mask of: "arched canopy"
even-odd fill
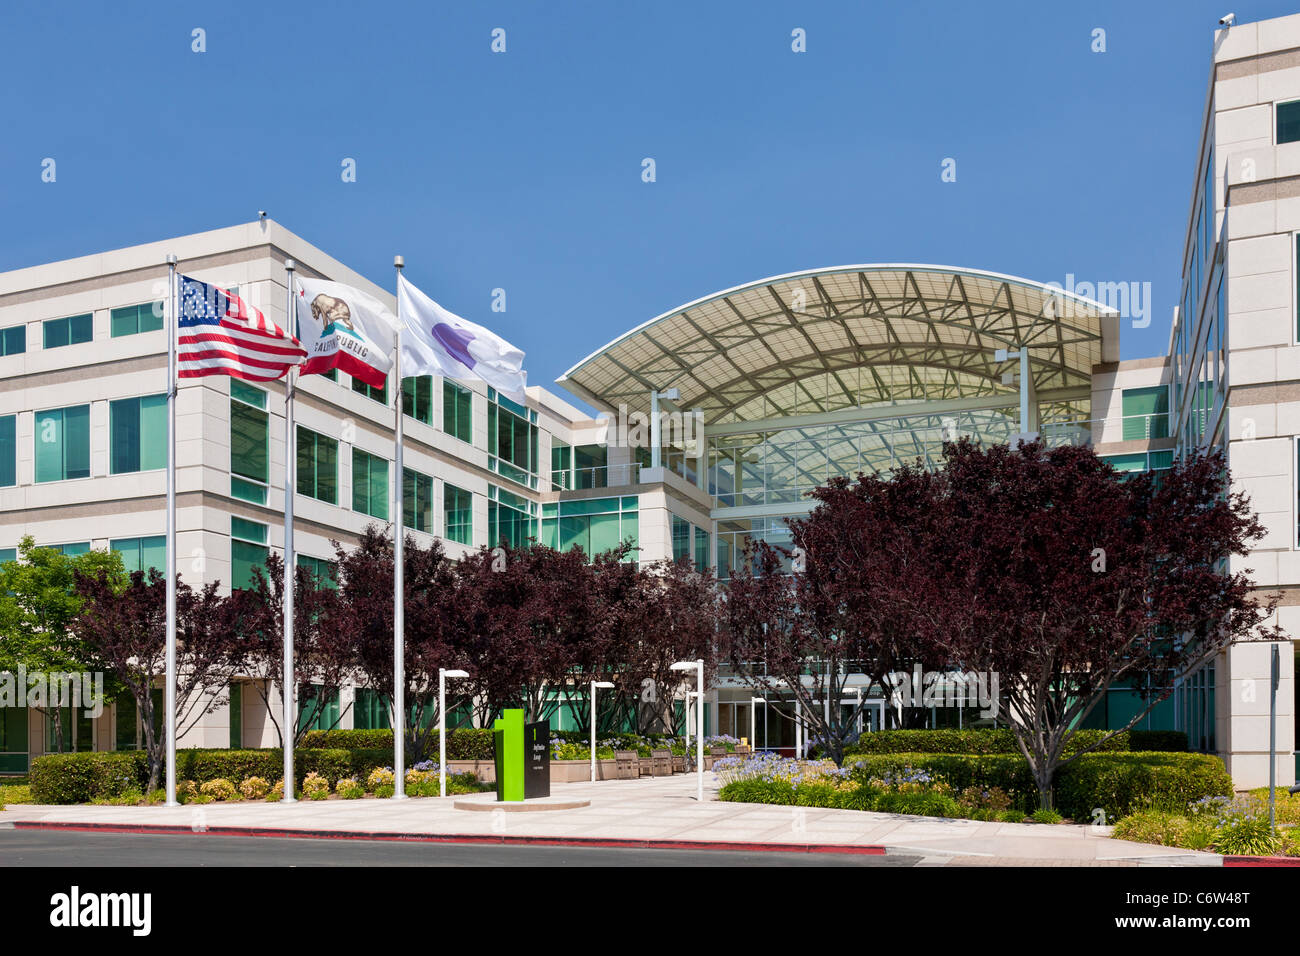
[[[650,390],[680,389],[679,409],[703,409],[706,424],[733,423],[878,405],[1013,395],[1018,386],[1002,379],[1016,368],[1014,361],[996,361],[996,350],[1028,347],[1035,391],[1048,419],[1052,403],[1086,403],[1094,364],[1118,361],[1118,317],[1114,310],[1048,285],[1006,275],[933,265],[880,264],[837,267],[779,276],[722,291],[671,310],[627,332],[578,363],[557,382],[601,409],[646,408]]]

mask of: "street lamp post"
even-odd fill
[[[440,783],[440,797],[446,797],[446,724],[445,691],[447,678],[468,678],[468,674],[465,670],[439,668],[439,735],[440,757],[439,763]]]
[[[765,705],[765,719],[766,717],[766,706],[767,702],[765,697],[751,696],[751,711],[750,732],[752,740],[751,749],[751,753],[757,753],[757,737],[755,717],[755,705],[761,703]]]
[[[591,685],[589,704],[591,713],[590,726],[591,741],[590,745],[591,757],[591,783],[596,782],[596,716],[597,688],[614,688],[614,683],[606,681],[598,681],[592,680]]]
[[[698,659],[694,661],[680,661],[671,665],[671,670],[678,671],[686,671],[695,670],[697,678],[697,688],[696,693],[699,703],[696,714],[697,724],[697,800],[703,803],[703,710],[702,705],[704,689],[703,683],[704,667],[704,659]]]

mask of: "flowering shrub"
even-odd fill
[[[984,788],[977,786],[968,786],[958,794],[957,799],[962,806],[975,810],[985,810],[1000,814],[1010,809],[1015,801],[1013,796],[999,786],[993,786]]]
[[[836,767],[832,761],[804,761],[782,757],[774,753],[764,752],[744,757],[730,756],[720,758],[712,765],[715,778],[724,786],[731,783],[752,780],[768,783],[783,783],[795,788],[801,784],[826,783],[848,785],[849,770]]]
[[[270,786],[266,780],[260,777],[249,777],[242,781],[239,787],[239,791],[245,799],[254,800],[261,799],[265,797],[269,790]]]
[[[177,799],[181,804],[189,802],[199,795],[198,786],[196,782],[192,780],[177,781],[176,788]]]
[[[551,743],[551,760],[590,760],[591,754],[589,745],[582,744],[553,739]],[[604,742],[598,742],[596,755],[598,759],[615,759],[615,749]]]
[[[266,796],[267,802],[278,802],[284,799],[284,783],[282,779],[273,784]]]
[[[373,769],[366,779],[366,790],[373,792],[377,792],[380,787],[392,787],[395,783],[395,777],[391,768],[385,767]]]
[[[724,747],[730,753],[734,753],[737,747],[741,745],[741,741],[736,737],[728,735],[705,736],[704,744],[706,748],[713,747]]]
[[[876,777],[870,778],[869,785],[875,789],[888,793],[933,793],[949,795],[953,789],[946,781],[926,770],[906,766],[895,770],[888,770]]]
[[[228,779],[218,778],[204,783],[199,787],[200,795],[207,796],[219,801],[231,800],[235,798],[237,794],[236,788]]]
[[[335,786],[335,793],[343,799],[357,799],[363,797],[365,793],[365,788],[355,777],[346,777],[338,780]]]
[[[302,793],[308,800],[322,800],[328,797],[330,790],[328,779],[314,772],[307,773],[302,786]]]

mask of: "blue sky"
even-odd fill
[[[1051,3],[651,2],[274,3],[56,3],[7,0],[0,12],[0,116],[0,271],[253,220],[258,209],[391,290],[393,254],[404,254],[409,278],[449,308],[493,328],[528,353],[529,383],[548,385],[571,364],[641,321],[710,292],[774,274],[858,262],[938,262],[1052,280],[1151,282],[1151,327],[1123,330],[1123,357],[1163,354],[1168,337],[1216,20],[1230,9],[1225,1]],[[1241,23],[1296,12],[1292,4],[1265,2],[1234,9]],[[45,156],[57,160],[57,182],[40,181]],[[941,182],[941,161],[956,159],[957,182]],[[506,30],[506,53],[490,51],[492,29]],[[506,313],[489,311],[495,288],[506,289]],[[791,52],[794,28],[806,30],[807,53]],[[356,183],[340,178],[344,157],[357,160]],[[195,27],[206,30],[206,53],[190,51]],[[657,182],[641,181],[645,157],[655,159]],[[1090,50],[1095,28],[1105,29],[1106,53]]]

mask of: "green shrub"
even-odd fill
[[[1283,844],[1278,834],[1270,825],[1267,816],[1245,815],[1229,819],[1214,831],[1212,846],[1215,851],[1223,855],[1266,856],[1275,854]]]
[[[309,731],[304,737],[302,747],[309,748],[378,751],[386,751],[387,757],[384,766],[393,764],[393,733],[391,729],[345,730]],[[493,760],[494,741],[492,729],[450,729],[447,734],[447,760]],[[439,732],[435,729],[428,734],[423,754],[408,754],[408,762],[414,763],[422,759],[435,759],[439,753]]]
[[[391,798],[395,792],[395,788],[393,784],[385,784],[376,787],[374,792],[376,797],[383,799]]]
[[[270,786],[266,780],[260,777],[254,776],[246,778],[242,781],[239,787],[240,793],[245,799],[254,800],[263,799],[269,791]]]
[[[302,792],[307,799],[317,800],[327,798],[332,784],[327,779],[314,771],[307,774],[303,781]]]
[[[215,779],[244,780],[254,776],[272,780],[282,775],[284,755],[279,748],[267,749],[223,750],[219,749],[188,749],[177,752],[178,775],[200,783]],[[310,773],[316,773],[332,782],[347,775],[350,771],[351,757],[348,751],[341,749],[326,749],[301,747],[294,751],[295,777],[299,783]]]
[[[1019,810],[1007,810],[998,815],[997,819],[1005,823],[1022,823],[1025,818],[1024,812]]]
[[[146,755],[138,752],[96,752],[48,755],[36,758],[32,763],[30,773],[31,796],[34,802],[40,804],[64,804],[85,803],[93,800],[120,797],[128,791],[143,791],[147,782],[148,771]]]
[[[1094,809],[1100,808],[1108,819],[1117,819],[1143,808],[1182,812],[1192,802],[1207,796],[1232,796],[1232,780],[1220,759],[1210,755],[1194,753],[1135,752],[1131,753],[1087,755],[1060,769],[1055,788],[1055,806],[1064,814],[1078,820],[1091,820]]]
[[[890,730],[864,734],[846,749],[846,754],[942,753],[972,755],[1021,754],[1012,730],[1004,728],[973,729]],[[1186,733],[1179,731],[1145,731],[1132,730],[1119,732],[1093,752],[1145,752],[1156,751],[1185,752],[1187,748]],[[1067,755],[1080,751],[1104,737],[1110,731],[1089,729],[1074,732],[1067,746]]]
[[[1100,808],[1110,820],[1143,809],[1183,810],[1189,803],[1206,796],[1231,796],[1232,780],[1217,757],[1193,753],[1101,753],[1084,755],[1059,770],[1055,790],[1055,807],[1060,813],[1078,820],[1092,820],[1094,809]],[[1039,806],[1036,786],[1024,758],[1009,754],[969,755],[912,753],[857,756],[845,764],[852,767],[852,779],[863,782],[910,768],[927,771],[948,783],[958,793],[974,786],[982,789],[1001,788],[1014,799],[1013,809],[1031,813]]]
[[[348,800],[353,799],[358,799],[364,796],[365,792],[364,786],[355,778],[344,778],[336,782],[335,791],[342,799]]]
[[[962,809],[951,797],[944,794],[921,792],[903,792],[899,793],[883,793],[876,799],[874,809],[881,812],[939,817],[959,818],[965,815]]]
[[[1134,813],[1122,818],[1115,823],[1111,836],[1116,839],[1197,850],[1204,850],[1212,843],[1214,831],[1213,825],[1207,820],[1167,811],[1150,810]]]
[[[210,797],[218,801],[228,801],[236,798],[238,792],[231,781],[223,778],[216,778],[202,783],[199,787],[200,795]]]
[[[1063,818],[1060,813],[1050,809],[1044,809],[1040,808],[1033,813],[1031,817],[1035,823],[1046,824],[1058,824],[1062,822]]]

